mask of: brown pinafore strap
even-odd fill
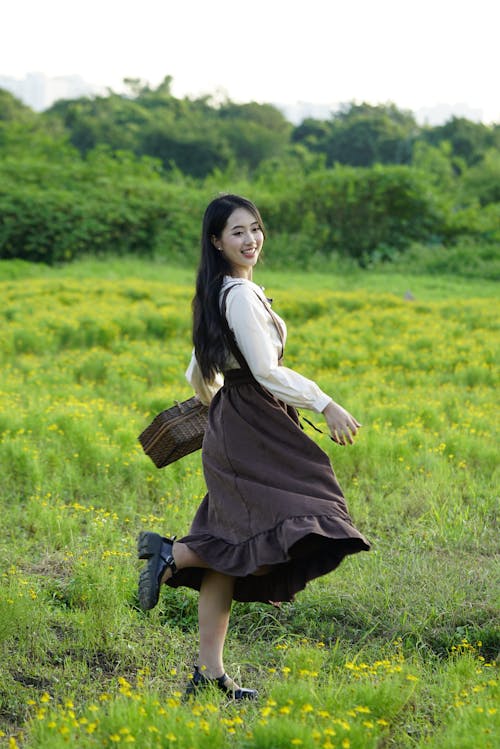
[[[251,371],[237,344],[233,331],[231,330],[227,321],[226,310],[227,296],[231,289],[242,284],[236,283],[230,286],[224,292],[221,303],[221,315],[224,332],[228,346],[231,352],[240,365],[241,368],[249,372]],[[281,355],[279,359],[279,365],[282,362],[284,354],[284,338],[282,329],[276,317],[271,308],[256,291],[253,291],[264,306],[270,315],[278,333],[281,344]]]
[[[241,285],[239,284],[233,284],[227,289],[225,291],[222,298],[221,307],[221,318],[226,342],[231,352],[240,365],[241,369],[250,374],[250,369],[247,363],[237,345],[235,337],[233,332],[230,328],[226,316],[226,308],[227,296],[230,290],[236,285]]]

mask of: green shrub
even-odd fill
[[[319,250],[326,254],[336,251],[361,259],[382,244],[402,249],[415,240],[429,241],[442,232],[445,224],[445,208],[442,197],[432,189],[425,175],[417,170],[402,166],[378,166],[368,169],[337,166],[333,169],[314,172],[305,181],[301,194],[296,196],[296,203],[290,205],[288,218],[291,223],[299,223],[298,230],[305,229],[305,233],[316,240]]]
[[[441,245],[429,246],[417,243],[413,244],[404,254],[400,253],[390,259],[388,264],[383,257],[375,255],[372,260],[371,267],[377,267],[382,264],[386,270],[400,272],[404,269],[405,273],[443,275],[449,274],[478,278],[488,278],[492,280],[500,280],[500,254],[497,247],[492,243],[472,242],[466,238],[449,247]]]
[[[54,264],[89,255],[100,255],[154,257],[192,267],[199,255],[199,231],[202,213],[209,200],[222,192],[238,192],[254,200],[261,210],[269,232],[269,260],[271,267],[328,268],[340,258],[366,266],[397,260],[414,245],[434,247],[478,241],[483,248],[477,270],[489,276],[488,257],[500,241],[500,204],[493,202],[483,206],[464,191],[450,190],[428,170],[405,166],[345,167],[325,168],[321,163],[290,155],[281,163],[271,159],[261,166],[254,182],[234,164],[202,181],[191,179],[174,170],[165,175],[158,161],[98,147],[83,158],[63,139],[30,129],[0,127],[0,148],[6,156],[0,164],[0,258],[25,260]],[[452,267],[456,267],[460,257],[469,255],[469,250],[455,252]]]
[[[192,202],[190,191],[175,189],[163,181],[129,179],[125,181],[110,180],[108,184],[75,184],[72,189],[53,186],[4,184],[0,187],[0,258],[15,258],[52,263],[70,260],[84,254],[112,253],[116,255],[131,254],[151,256],[158,250],[167,247],[172,255],[187,247],[198,245],[198,213],[195,221],[190,214]]]

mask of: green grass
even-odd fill
[[[387,265],[367,272],[348,259],[339,258],[328,263],[323,259],[317,263],[323,270],[315,270],[314,265],[307,272],[294,270],[285,272],[268,267],[264,261],[255,273],[256,282],[271,287],[275,290],[292,288],[309,290],[314,292],[315,288],[345,291],[359,290],[395,294],[403,297],[408,291],[419,300],[471,297],[498,297],[498,282],[484,278],[468,277],[465,273],[461,275],[428,274],[401,272],[398,265]],[[89,258],[74,261],[70,264],[51,267],[18,260],[10,261],[0,261],[0,279],[5,281],[26,278],[75,278],[111,280],[129,278],[183,284],[193,287],[196,270],[191,264],[173,265],[159,258],[154,262],[128,256],[107,258]]]
[[[0,409],[1,533],[0,638],[0,746],[35,748],[136,746],[141,747],[353,747],[492,748],[498,744],[496,657],[498,652],[498,445],[497,422],[498,344],[497,287],[492,283],[463,278],[348,271],[319,274],[279,273],[263,267],[256,275],[290,325],[287,363],[313,378],[365,424],[354,447],[340,449],[321,435],[312,435],[330,455],[357,526],[373,543],[372,551],[346,560],[336,572],[311,584],[295,601],[278,609],[260,604],[235,604],[226,649],[226,670],[261,692],[258,703],[235,707],[210,691],[191,704],[181,701],[182,692],[196,653],[196,593],[183,589],[163,592],[159,606],[146,616],[137,607],[135,539],[140,528],[183,534],[204,492],[199,453],[158,472],[141,451],[136,437],[154,413],[191,393],[183,375],[190,353],[190,307],[195,271],[125,258],[104,262],[91,259],[56,269],[13,262],[0,263],[2,310]]]

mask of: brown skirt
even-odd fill
[[[326,453],[301,430],[296,410],[277,399],[254,380],[238,370],[226,373],[225,384],[212,401],[209,411],[209,421],[202,448],[202,462],[208,491],[197,511],[188,535],[180,540],[201,557],[212,569],[235,577],[234,599],[240,601],[258,601],[267,602],[290,601],[310,580],[334,570],[346,555],[369,549],[369,543],[353,525],[342,493]],[[184,568],[167,582],[171,587],[186,586],[200,590],[204,569]],[[253,574],[262,567],[269,568],[266,574]]]

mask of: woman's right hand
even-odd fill
[[[353,444],[354,440],[353,438],[357,433],[358,429],[362,426],[352,415],[341,406],[332,400],[322,412],[326,420],[333,441],[340,445]]]

